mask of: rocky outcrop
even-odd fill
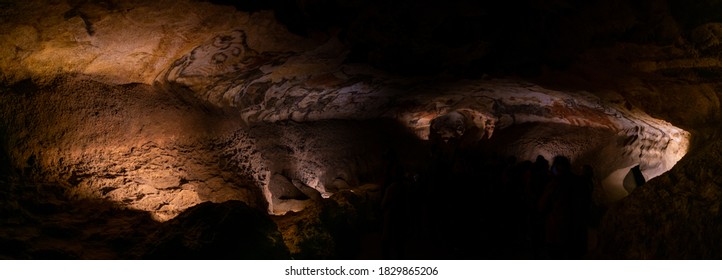
[[[717,237],[722,229],[719,225],[720,215],[720,177],[716,171],[720,164],[720,140],[716,138],[707,141],[679,162],[676,167],[633,191],[629,196],[613,207],[605,217],[600,233],[603,237],[597,257],[601,258],[650,259],[720,259],[720,249],[722,245]]]
[[[342,259],[365,258],[380,258],[378,241],[373,239],[380,229],[381,212],[380,208],[383,195],[383,187],[376,185],[366,185],[352,191],[348,190],[339,191],[336,195],[322,201],[316,201],[300,213],[290,213],[286,215],[273,217],[283,235],[283,240],[288,247],[293,257],[297,259]]]

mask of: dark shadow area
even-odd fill
[[[659,45],[673,44],[681,36],[702,23],[719,21],[722,5],[713,1],[690,3],[678,0],[660,1],[588,1],[566,0],[546,2],[524,0],[504,1],[482,1],[460,0],[447,1],[425,0],[380,1],[300,0],[256,0],[250,1],[210,0],[211,3],[234,6],[238,10],[250,12],[265,10],[273,11],[277,20],[286,26],[291,32],[305,36],[312,36],[319,33],[338,37],[351,49],[350,60],[370,64],[381,69],[408,74],[426,74],[448,72],[463,76],[479,76],[483,74],[503,74],[535,76],[548,69],[565,69],[587,49],[609,46],[617,42],[648,43]]]
[[[159,226],[158,230],[151,234],[145,242],[137,246],[141,258],[146,259],[284,259],[290,258],[289,252],[283,242],[281,235],[273,221],[264,213],[252,208],[240,201],[229,201],[217,204],[205,202],[190,208],[177,217]]]
[[[594,246],[596,228],[605,209],[593,203],[594,177],[591,166],[574,164],[562,156],[546,159],[540,155],[534,162],[522,161],[496,153],[500,143],[490,143],[487,139],[474,143],[463,143],[455,139],[443,140],[432,135],[431,140],[424,141],[414,137],[405,138],[397,136],[381,156],[383,163],[382,175],[373,177],[379,184],[377,189],[358,188],[350,190],[340,190],[300,212],[274,217],[294,258],[299,259],[577,259],[594,258],[587,250]],[[377,122],[364,122],[356,125],[356,138],[369,139],[365,132],[371,131],[382,132],[385,124]]]
[[[81,200],[73,201],[66,199],[63,188],[55,185],[23,182],[4,173],[0,177],[0,189],[2,199],[0,211],[0,258],[5,259],[107,259],[130,258],[129,248],[145,239],[147,233],[158,225],[148,214],[138,211],[122,210],[107,202],[94,200]]]
[[[108,201],[91,199],[73,200],[67,198],[62,187],[50,184],[43,184],[17,181],[3,173],[0,177],[0,218],[0,259],[289,259],[289,254],[275,225],[265,214],[238,201],[230,201],[217,204],[206,202],[187,209],[183,214],[165,223],[160,223],[152,219],[147,212],[125,209]]]
[[[474,150],[457,146],[451,142],[434,144],[433,159],[425,174],[411,174],[403,171],[403,166],[397,169],[395,180],[386,186],[383,208],[383,232],[382,236],[383,258],[398,259],[581,259],[587,257],[588,231],[595,227],[593,213],[599,212],[592,203],[593,185],[591,167],[585,165],[581,172],[573,172],[571,163],[566,157],[556,156],[551,163],[540,155],[535,162],[527,161],[517,162],[516,158],[482,154]]]

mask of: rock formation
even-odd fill
[[[518,10],[501,2],[492,4],[422,2],[416,5],[393,3],[387,10],[328,0],[319,5],[354,15],[346,19],[322,15],[310,1],[246,10],[200,1],[83,1],[11,2],[3,9],[0,42],[0,116],[2,178],[7,193],[24,192],[19,185],[43,185],[62,193],[53,199],[73,201],[107,201],[123,211],[141,211],[164,225],[154,235],[161,247],[148,249],[134,239],[137,255],[69,255],[65,257],[142,257],[165,258],[182,251],[181,258],[212,257],[219,244],[180,244],[192,230],[223,226],[223,234],[246,232],[235,225],[186,224],[204,215],[220,216],[249,207],[272,216],[293,256],[313,258],[356,257],[369,253],[352,245],[372,237],[350,234],[362,226],[384,224],[383,195],[413,185],[434,193],[441,177],[465,185],[472,164],[462,168],[440,164],[446,160],[470,163],[479,155],[512,156],[521,161],[564,155],[577,166],[592,165],[597,203],[611,209],[604,217],[597,257],[648,258],[718,256],[698,249],[663,251],[639,240],[641,232],[655,236],[658,245],[683,229],[691,215],[714,219],[715,180],[702,173],[716,163],[696,164],[689,159],[702,157],[716,141],[714,120],[719,119],[719,22],[706,22],[686,27],[687,15],[670,12],[676,1],[646,1],[638,6],[615,1],[611,4],[529,4]],[[374,33],[360,22],[381,25],[405,8],[430,22],[412,28],[393,21]],[[629,194],[623,187],[624,176],[637,165],[648,183]],[[273,258],[290,256],[275,244],[262,254],[227,254],[231,258]],[[249,226],[269,234],[274,227],[258,217],[248,220]],[[718,231],[695,222],[705,235],[694,240],[701,243]],[[11,258],[38,257],[21,248],[6,255]],[[653,234],[656,224],[671,220],[668,230]],[[308,252],[327,245],[338,249],[314,255]],[[509,20],[497,15],[475,23],[490,12],[513,15]],[[490,31],[482,27],[502,22],[504,30]],[[599,21],[584,31],[580,25],[594,18]],[[402,211],[434,216],[423,208]],[[556,36],[545,41],[536,32],[548,32]],[[597,18],[614,8],[616,18]],[[10,243],[19,239],[6,233],[1,238]],[[34,226],[41,217],[28,219]],[[460,33],[462,25],[472,34]]]

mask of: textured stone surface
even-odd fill
[[[10,2],[4,10],[4,21],[3,48],[8,54],[3,56],[2,76],[5,80],[16,81],[31,77],[42,78],[63,73],[81,73],[91,75],[100,80],[116,83],[129,83],[133,82],[150,83],[181,55],[213,37],[214,33],[231,29],[237,25],[247,26],[252,22],[252,28],[248,30],[254,34],[266,34],[263,41],[254,40],[249,43],[255,48],[266,51],[274,51],[278,48],[296,50],[305,46],[300,39],[289,45],[287,38],[294,37],[273,20],[270,13],[258,13],[251,15],[208,3],[185,1],[133,1],[111,2],[81,1],[76,3],[61,1],[37,1],[33,2]]]
[[[337,3],[330,1],[285,3],[272,11],[241,12],[230,7],[197,1],[35,1],[0,3],[0,117],[2,180],[11,203],[3,210],[19,228],[10,228],[0,235],[3,247],[14,248],[9,257],[131,257],[112,253],[109,247],[91,254],[76,246],[41,239],[47,231],[58,235],[77,233],[84,242],[94,235],[76,230],[90,222],[77,220],[65,226],[51,221],[77,219],[56,214],[71,200],[110,202],[120,207],[148,212],[157,222],[170,220],[199,203],[238,200],[255,209],[283,216],[276,220],[293,255],[315,258],[346,256],[336,250],[350,244],[339,239],[369,220],[355,211],[379,201],[367,198],[369,186],[387,187],[393,163],[405,166],[410,174],[422,172],[430,159],[428,144],[438,137],[472,146],[480,144],[523,159],[562,154],[576,162],[591,163],[607,197],[602,200],[613,205],[602,224],[599,256],[616,258],[716,258],[717,209],[715,201],[719,187],[713,169],[717,164],[720,76],[718,4],[704,1],[691,6],[680,1],[614,1],[587,3],[564,1],[520,7],[499,2],[487,4],[402,1],[388,4],[384,13],[355,2]],[[44,201],[11,196],[23,184],[55,187],[63,191],[62,199],[49,194]],[[639,164],[646,179],[656,178],[630,195],[621,188],[621,179],[629,168]],[[119,214],[114,234],[122,235],[142,220],[131,211]],[[503,75],[505,70],[525,68],[536,77],[528,79]],[[334,18],[318,6],[345,9],[348,17]],[[504,78],[476,75],[496,66]],[[677,239],[700,246],[664,246],[665,242]],[[329,214],[336,210],[355,218],[350,222]],[[397,73],[440,73],[446,75],[414,76]],[[159,239],[183,239],[168,232]],[[29,207],[46,214],[23,213]],[[407,27],[417,17],[424,23]],[[36,225],[49,218],[49,227]],[[307,250],[329,249],[314,255]],[[135,236],[117,242],[136,242]],[[689,156],[673,167],[689,149]]]
[[[131,85],[123,87],[110,87],[93,81],[66,82],[60,87],[46,87],[36,91],[17,88],[2,96],[5,106],[2,112],[7,122],[6,139],[15,167],[23,177],[66,186],[75,196],[85,198],[107,198],[133,208],[154,212],[159,220],[167,220],[186,208],[203,201],[219,202],[237,198],[262,209],[266,203],[260,199],[254,178],[236,175],[234,170],[249,165],[251,154],[233,165],[220,163],[223,154],[247,145],[240,139],[232,144],[214,146],[214,142],[226,143],[243,134],[234,134],[237,123],[223,119],[221,112],[204,111],[203,107],[196,107],[171,93],[159,91],[145,85]],[[178,200],[175,195],[185,192],[184,199]],[[114,95],[114,99],[104,99],[105,95]],[[189,190],[196,195],[188,195]]]
[[[677,167],[633,191],[630,196],[613,207],[605,217],[601,234],[610,237],[602,240],[599,257],[604,258],[652,259],[719,259],[721,245],[718,236],[721,229],[719,225],[720,215],[720,177],[715,170],[719,168],[720,139],[714,139],[701,146],[679,163]]]

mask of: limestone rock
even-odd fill
[[[720,197],[722,193],[719,187],[722,180],[717,172],[712,171],[720,166],[720,146],[722,142],[718,139],[712,139],[693,149],[675,168],[637,188],[626,198],[609,210],[604,219],[600,229],[602,237],[597,258],[630,259],[720,259],[720,243],[716,237],[722,229],[716,221],[720,219]]]
[[[348,191],[342,191],[328,199],[311,204],[301,213],[294,213],[274,218],[283,234],[283,239],[294,258],[305,259],[345,259],[358,257],[362,251],[371,248],[361,248],[361,237],[377,230],[375,226],[380,218],[378,208],[380,201],[365,196],[364,192],[355,193]]]
[[[278,174],[274,174],[271,178],[268,188],[272,196],[272,200],[269,204],[272,209],[270,210],[273,214],[280,215],[286,214],[288,211],[297,212],[302,211],[306,206],[312,203],[311,198],[307,196],[301,191],[290,181],[285,176]]]

